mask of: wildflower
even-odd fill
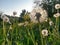
[[[60,13],[57,13],[52,16],[56,17],[59,17],[60,15]]]
[[[35,16],[36,12],[36,11],[37,10],[33,9],[30,15],[29,14],[31,21],[35,23],[35,22],[39,22],[35,19],[38,17]]]
[[[2,18],[4,22],[8,22],[10,25],[11,23],[8,17],[4,15],[1,15],[1,20]]]
[[[47,16],[47,11],[43,9],[40,7],[41,8],[36,9],[38,8],[33,9],[30,15],[31,21],[36,22],[44,22],[48,15]]]
[[[50,21],[49,24],[51,27],[53,25],[53,21]]]
[[[42,35],[44,36],[48,36],[48,30],[44,29],[42,31]]]
[[[4,15],[5,14],[1,15],[1,19],[2,19],[6,16]]]
[[[60,8],[60,4],[56,4],[55,7],[55,9],[59,9]]]
[[[14,10],[13,15],[16,15],[18,13],[15,11]]]

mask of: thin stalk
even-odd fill
[[[16,44],[18,45],[17,40],[17,27],[16,30]]]
[[[27,45],[29,45],[29,37],[27,36],[27,32],[25,36],[27,40]],[[27,28],[26,29],[27,31]]]
[[[17,22],[15,16],[14,17],[15,21],[14,19],[15,24],[13,24],[17,26]],[[16,34],[17,36],[17,27],[16,29]],[[18,37],[16,37],[16,38],[17,38]]]
[[[28,31],[28,35],[29,35],[34,45],[35,45],[35,43],[29,31],[29,29],[26,31]]]
[[[29,45],[29,37],[27,40],[27,45]]]
[[[43,42],[43,38],[41,32],[41,25],[39,23],[39,28],[41,39],[41,44],[44,45]]]
[[[59,17],[56,17],[56,26],[57,28],[56,29],[59,36]],[[57,10],[57,13],[59,13],[59,10]]]
[[[5,32],[4,21],[3,22],[3,31],[4,41],[2,45],[5,45]]]
[[[33,31],[31,26],[32,37],[34,41],[35,45],[36,45],[35,38],[35,36],[33,32]]]
[[[26,33],[25,37],[27,38],[27,45],[29,45],[29,38]],[[27,26],[26,29],[27,31]]]
[[[8,40],[8,45],[12,45],[10,40],[9,42]]]
[[[46,43],[46,36],[44,39],[44,45],[48,45]]]
[[[36,45],[38,45],[38,42],[36,40]]]
[[[11,29],[12,33],[11,31],[11,45],[12,45],[12,41],[13,29]]]
[[[59,35],[59,17],[57,17],[56,20],[56,27],[57,35]]]

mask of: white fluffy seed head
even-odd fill
[[[60,13],[57,13],[53,15],[55,18],[60,16]]]
[[[60,9],[60,4],[56,4],[55,7],[55,9]]]
[[[3,20],[5,22],[9,22],[9,18],[8,17],[4,17]]]
[[[54,24],[53,21],[50,21],[49,24],[51,26]]]
[[[2,18],[4,22],[9,22],[9,18],[7,16],[3,15],[1,15],[1,20]]]
[[[47,11],[40,7],[41,8],[37,8],[33,9],[30,15],[30,18],[32,22],[37,22],[39,21],[35,19],[37,19],[36,13],[40,13],[41,15],[39,18],[40,23],[41,22],[44,22],[48,16],[47,13]]]
[[[11,23],[9,19],[6,15],[1,15],[1,19],[5,22],[8,22],[10,25]]]
[[[48,36],[48,30],[44,29],[42,31],[42,35],[44,36]]]

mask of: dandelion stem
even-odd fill
[[[36,45],[34,40],[29,31],[29,29],[26,31],[28,31],[28,35],[29,35],[34,45]]]
[[[59,34],[59,17],[57,17],[56,20],[56,29],[58,36]]]
[[[27,40],[27,45],[29,45],[29,37]]]
[[[48,45],[46,43],[46,36],[44,39],[44,45]]]
[[[4,41],[4,45],[5,45],[5,32],[4,21],[3,22],[3,31]]]
[[[39,23],[39,28],[41,39],[41,44],[43,45],[43,40],[41,32],[41,25]]]

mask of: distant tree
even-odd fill
[[[57,10],[55,8],[55,4],[56,4],[60,3],[60,0],[42,0],[42,3],[40,3],[44,6],[42,7],[47,10],[49,18],[50,17],[52,17],[55,12],[56,14]]]
[[[55,4],[59,4],[58,3],[60,4],[60,0],[40,0],[42,1],[38,0],[34,0],[34,2],[36,5],[37,8],[37,5],[45,9],[46,10],[47,10],[49,18],[50,17],[52,17],[54,13],[58,12],[57,11],[55,8]]]
[[[23,9],[21,14],[20,17],[23,17],[25,15],[26,11],[27,10]]]
[[[23,22],[24,21],[23,16],[25,15],[26,11],[27,10],[23,9],[21,14],[20,15],[19,22]]]
[[[26,13],[23,17],[24,21],[30,21],[30,17],[28,12],[26,12]]]
[[[30,13],[24,9],[23,11],[22,9],[22,13],[20,15],[19,22],[30,21],[30,16],[29,15]]]

